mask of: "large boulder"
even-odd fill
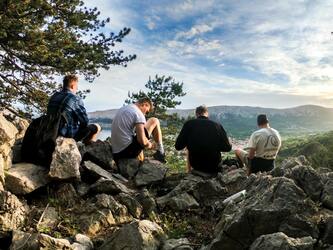
[[[30,193],[35,190],[43,186],[44,186],[50,182],[50,178],[48,176],[48,171],[46,168],[32,164],[28,163],[20,163],[12,165],[12,168],[7,171],[6,176],[6,189],[17,195],[24,195]]]
[[[117,166],[119,171],[121,175],[127,178],[133,178],[137,173],[141,164],[141,161],[137,158],[129,159],[120,159]]]
[[[312,200],[308,199],[306,194],[291,180],[284,177],[280,177],[274,178],[268,175],[261,174],[257,176],[251,175],[247,183],[247,194],[244,200],[238,204],[230,203],[224,210],[221,218],[215,230],[215,238],[208,249],[212,250],[223,249],[242,249],[247,248],[252,244],[254,240],[262,235],[275,233],[287,229],[290,237],[298,237],[292,232],[302,232],[303,236],[316,236],[317,232],[314,220],[314,216],[317,211],[315,204]],[[307,221],[306,226],[302,221]],[[295,218],[296,214],[300,218]],[[289,229],[293,226],[293,230]]]
[[[18,229],[22,226],[26,218],[26,216],[28,212],[28,207],[25,202],[21,202],[17,197],[9,192],[5,191],[0,191],[0,212],[1,210],[0,217],[0,231],[9,231],[13,230]]]
[[[84,161],[90,161],[106,169],[110,169],[114,168],[113,163],[113,158],[111,145],[109,142],[105,141],[97,140],[99,141],[94,142],[87,146],[85,146],[83,150],[81,150],[82,157]]]
[[[124,193],[128,193],[128,194],[132,193],[132,191],[126,187],[126,186],[116,179],[115,178],[109,179],[104,178],[100,178],[97,182],[90,186],[89,191],[91,193],[103,193],[110,194],[114,195],[122,192]]]
[[[333,216],[328,218],[327,218],[324,225],[322,239],[323,243],[333,245]]]
[[[316,242],[317,241],[310,237],[298,238],[292,238],[281,232],[277,232],[277,233],[265,235],[261,236],[255,240],[253,244],[251,245],[250,250],[263,250],[261,249],[270,250],[294,250],[298,249],[307,250],[313,250]]]
[[[4,172],[5,166],[5,162],[3,157],[1,153],[0,156],[0,183],[4,184],[5,180]]]
[[[136,186],[146,186],[163,180],[165,177],[167,170],[167,168],[162,164],[157,161],[153,160],[149,160],[151,161],[144,161],[144,163],[140,167],[134,179]]]
[[[124,193],[120,193],[116,198],[120,203],[126,206],[130,214],[135,218],[139,219],[141,216],[143,209],[142,205],[131,195]]]
[[[79,170],[81,159],[81,155],[77,147],[75,140],[70,138],[58,137],[56,141],[57,144],[53,153],[52,157],[52,161],[50,167],[49,176],[54,179],[64,180],[69,179],[80,179],[80,174]]]
[[[38,237],[39,249],[58,249],[79,250],[92,250],[93,248],[93,244],[88,237],[87,237],[83,235],[76,235],[74,239],[76,241],[72,242],[67,239],[57,239],[45,234],[40,234]]]
[[[333,210],[333,173],[329,173],[331,174],[326,174],[326,179],[324,185],[323,192],[321,198],[321,200],[324,206],[332,210]]]
[[[190,244],[189,240],[186,238],[182,238],[178,239],[170,239],[166,240],[163,244],[162,250],[193,250],[193,249]]]
[[[18,132],[17,128],[3,116],[4,115],[0,113],[0,153],[1,151],[1,146],[7,143],[11,146],[14,144],[16,136]]]
[[[37,233],[33,234],[28,233],[18,230],[13,230],[12,235],[12,243],[10,246],[10,250],[18,250],[22,249],[29,250],[39,250],[38,234]]]
[[[322,180],[320,176],[312,167],[306,166],[297,166],[292,168],[290,173],[286,175],[285,176],[295,181],[296,185],[303,189],[306,194],[312,199],[315,201],[319,201],[323,188],[323,184]]]
[[[110,250],[108,249],[117,250],[125,249],[148,250],[155,250],[159,249],[162,240],[164,236],[163,229],[155,223],[147,220],[140,221],[135,221],[122,227],[111,236],[98,250]]]
[[[187,193],[182,193],[171,197],[165,196],[158,198],[156,201],[160,209],[163,209],[168,208],[177,211],[184,211],[193,208],[197,208],[199,207],[199,203],[195,200],[193,196],[192,196]]]

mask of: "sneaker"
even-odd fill
[[[162,163],[166,163],[165,154],[163,154],[159,151],[157,151],[153,154],[153,158],[156,160],[160,161]]]

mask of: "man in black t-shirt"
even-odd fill
[[[189,173],[192,169],[211,174],[216,174],[219,170],[219,165],[221,161],[221,152],[229,152],[232,147],[225,131],[221,124],[216,123],[208,118],[208,110],[206,106],[200,106],[196,108],[196,119],[190,120],[186,122],[177,138],[175,145],[176,150],[181,150],[185,148],[188,150],[187,167]]]

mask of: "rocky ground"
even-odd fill
[[[303,156],[286,160],[269,173],[246,176],[244,169],[238,169],[233,166],[224,166],[224,171],[213,178],[192,174],[170,174],[166,165],[147,158],[141,165],[137,160],[122,161],[117,169],[112,161],[111,146],[108,141],[99,141],[89,146],[77,145],[72,139],[58,138],[50,169],[20,161],[20,142],[28,124],[25,120],[0,114],[0,249],[143,249],[182,250],[199,249],[203,250],[226,249],[333,249],[333,173],[326,169],[314,170]],[[237,198],[226,199],[238,193]]]

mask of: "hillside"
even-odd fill
[[[308,160],[310,161],[311,165],[317,168],[328,168],[333,169],[333,131],[330,132],[313,135],[299,137],[289,138],[283,142],[282,148],[279,154],[279,162],[288,157],[292,157],[300,155],[305,155]]]
[[[271,126],[277,129],[284,135],[306,134],[310,133],[328,131],[333,128],[333,109],[312,105],[307,105],[285,109],[278,109],[257,107],[241,106],[213,106],[208,108],[210,113],[210,118],[223,124],[223,125],[230,136],[242,139],[248,137],[256,128],[256,116],[261,113],[266,113],[269,118]],[[112,110],[99,111],[88,113],[92,121],[110,124],[117,110],[113,108]],[[167,111],[170,115],[176,113],[179,117],[186,118],[194,115],[194,109],[176,109]]]

